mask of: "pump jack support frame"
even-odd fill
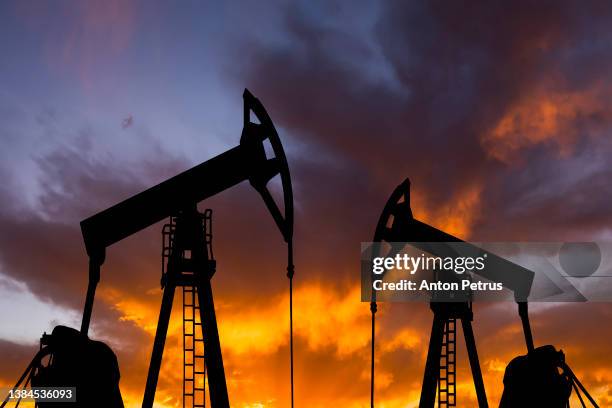
[[[176,287],[185,286],[194,286],[197,294],[200,307],[200,320],[203,327],[205,362],[207,371],[211,405],[216,408],[229,408],[229,401],[214,305],[212,289],[210,280],[215,271],[215,261],[208,258],[201,214],[194,207],[181,212],[177,217],[174,243],[168,261],[168,270],[164,279],[164,289],[157,329],[152,352],[142,407],[152,407],[156,389],[173,302]],[[191,250],[191,258],[185,260],[182,256],[185,250]]]
[[[439,302],[431,301],[430,306],[434,315],[419,406],[421,408],[434,408],[440,370],[440,359],[444,327],[445,322],[450,318],[457,318],[461,320],[467,350],[478,401],[479,408],[487,408],[488,404],[472,327],[473,314],[470,302]],[[409,243],[428,252],[438,248],[432,248],[427,244],[437,242],[454,242],[471,245],[456,237],[413,218],[410,201],[410,181],[406,178],[391,194],[379,218],[372,242]],[[513,291],[519,310],[528,351],[534,350],[533,339],[529,322],[527,300],[533,282],[534,272],[513,263],[492,253],[487,252],[488,269],[479,274],[492,282],[501,282],[503,286]],[[376,301],[376,292],[372,291],[370,308],[372,316],[371,407],[374,408],[374,348]],[[450,254],[432,253],[442,257]],[[375,251],[379,251],[381,247],[374,247]],[[474,250],[482,250],[474,246]]]

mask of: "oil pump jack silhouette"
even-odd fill
[[[554,408],[569,408],[569,398],[572,388],[576,393],[582,406],[586,407],[580,390],[594,407],[599,407],[565,362],[563,352],[549,345],[535,348],[529,320],[527,301],[535,273],[487,251],[487,268],[477,273],[491,282],[500,282],[514,293],[526,343],[528,355],[515,358],[509,365],[504,376],[505,388],[499,408],[549,407]],[[438,407],[456,407],[456,319],[461,321],[479,408],[488,408],[488,404],[471,323],[473,319],[472,304],[471,300],[454,302],[432,300],[429,305],[433,313],[433,320],[419,404],[419,408],[433,408],[437,397]],[[413,218],[410,200],[410,182],[407,178],[393,192],[384,207],[376,227],[373,243],[390,242],[390,251],[397,251],[397,243],[409,243],[415,247],[441,257],[453,256],[455,251],[443,245],[434,246],[429,243],[459,243],[481,253],[482,249]],[[377,309],[376,292],[372,291],[371,307],[371,407],[374,408],[375,372],[375,320]],[[379,246],[373,251],[381,251]]]
[[[124,407],[118,387],[119,373],[116,359],[110,348],[98,342],[92,342],[87,336],[92,314],[95,293],[107,247],[170,216],[171,222],[164,228],[169,240],[164,254],[167,259],[162,278],[163,294],[159,319],[152,352],[142,407],[149,408],[153,405],[175,290],[179,286],[190,288],[192,312],[199,310],[199,325],[195,315],[191,317],[192,327],[202,329],[205,366],[208,379],[210,400],[213,408],[226,408],[230,407],[215,311],[211,281],[215,268],[210,239],[210,211],[202,214],[197,209],[198,203],[244,181],[248,180],[262,198],[277,225],[288,248],[287,271],[290,295],[291,406],[293,406],[293,340],[292,281],[294,273],[293,258],[293,198],[289,168],[281,141],[269,116],[260,101],[245,89],[244,94],[243,129],[239,145],[219,155],[136,195],[81,222],[82,233],[89,258],[89,280],[80,333],[73,329],[58,326],[51,335],[43,335],[42,348],[17,383],[15,390],[24,384],[77,386],[78,403],[70,407],[100,407],[111,408]],[[279,175],[283,191],[283,212],[266,186],[269,181]],[[78,377],[94,357],[105,365],[99,365],[95,381],[87,382]],[[191,383],[191,406],[204,406],[204,401],[196,402],[193,397],[198,388],[197,384]],[[275,157],[266,157],[265,142],[270,144]],[[52,358],[46,366],[41,362],[48,354]],[[198,370],[192,360],[191,370]],[[252,113],[259,123],[251,121]],[[186,393],[184,384],[183,404]]]

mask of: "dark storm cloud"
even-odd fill
[[[130,171],[114,162],[110,164],[94,158],[86,141],[76,146],[55,151],[36,160],[40,171],[41,192],[34,207],[29,207],[17,189],[3,189],[0,201],[7,204],[0,211],[0,228],[4,233],[0,235],[0,261],[3,273],[27,285],[28,290],[43,301],[81,312],[87,283],[87,261],[79,226],[80,220],[142,189],[144,185],[143,174],[154,180],[176,172],[184,163],[178,160],[169,160],[163,163],[143,163],[141,169]],[[156,305],[157,296],[147,298],[144,292],[159,285],[159,257],[146,255],[159,253],[158,229],[144,232],[140,239],[127,242],[122,247],[109,249],[109,260],[105,265],[99,290],[113,288],[142,297]],[[124,379],[140,375],[148,350],[143,344],[148,344],[149,335],[131,321],[121,319],[126,311],[118,311],[115,305],[98,298],[94,308],[93,335],[113,346],[122,364],[129,368],[137,367]],[[1,374],[12,382],[33,355],[33,348],[0,341],[3,357]],[[2,178],[10,183],[12,175],[5,171]],[[0,280],[0,285],[9,285],[10,281]],[[41,334],[48,327],[40,327]]]
[[[10,204],[0,210],[0,228],[7,232],[0,237],[0,258],[5,273],[27,284],[30,290],[39,297],[72,307],[81,302],[81,297],[75,294],[83,292],[86,282],[87,261],[78,224],[80,220],[142,189],[145,183],[139,176],[143,171],[127,171],[114,163],[95,161],[85,141],[83,145],[55,151],[36,160],[41,173],[39,181],[41,191],[35,208],[31,208],[24,202],[19,190],[3,191],[2,202]],[[161,173],[176,172],[177,162],[165,163],[144,163],[141,167],[151,169],[144,172],[152,179],[158,178]],[[120,278],[127,285],[133,283],[131,274]],[[144,250],[150,242],[146,241],[136,252]],[[5,173],[3,178],[10,181],[13,175]],[[136,271],[147,269],[140,266]]]
[[[242,74],[269,108],[277,122],[320,152],[333,156],[331,163],[317,163],[318,170],[296,169],[297,180],[324,189],[318,181],[323,174],[326,183],[343,187],[341,208],[353,208],[365,198],[364,214],[377,213],[392,187],[408,175],[431,209],[458,199],[465,185],[478,186],[482,207],[472,235],[488,239],[506,222],[520,225],[504,228],[503,239],[542,238],[549,225],[544,221],[534,225],[520,220],[540,219],[547,206],[555,207],[550,223],[561,223],[559,230],[572,237],[584,226],[595,232],[597,220],[608,223],[607,197],[596,196],[586,207],[575,205],[576,199],[562,202],[561,191],[585,197],[598,190],[608,170],[604,168],[581,177],[575,177],[589,161],[589,152],[612,151],[601,134],[608,133],[612,120],[607,111],[612,93],[606,86],[607,71],[599,67],[611,65],[609,24],[612,8],[609,3],[525,2],[472,4],[440,2],[423,4],[393,2],[384,4],[368,35],[359,30],[347,31],[342,24],[328,25],[310,17],[296,4],[287,6],[284,23],[290,44],[278,47],[263,42],[246,44],[249,63]],[[561,106],[552,119],[559,126],[532,130],[530,121],[512,113],[532,101],[538,109],[550,98]],[[377,65],[388,80],[374,80],[356,65]],[[514,127],[499,139],[489,137],[506,116]],[[528,202],[527,198],[536,189],[541,192],[538,201]],[[374,194],[363,196],[363,184],[370,184]],[[511,218],[520,203],[521,218]],[[563,157],[557,153],[563,149],[571,151]],[[546,119],[535,117],[536,125]],[[503,159],[510,154],[512,162]]]
[[[489,208],[489,217],[495,221],[488,225],[483,221],[478,227],[479,237],[485,240],[494,240],[500,237],[516,237],[527,240],[590,240],[597,239],[599,234],[612,226],[612,216],[608,203],[612,202],[612,192],[609,187],[612,171],[609,165],[609,158],[612,153],[612,147],[608,137],[591,146],[585,146],[576,151],[573,157],[561,160],[545,152],[539,152],[539,157],[529,160],[529,165],[519,170],[505,168],[493,176],[483,192],[485,208]],[[606,239],[605,235],[599,239]]]

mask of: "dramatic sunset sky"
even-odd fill
[[[412,178],[414,216],[470,240],[612,240],[612,2],[602,1],[426,2],[285,1],[228,3],[95,0],[85,2],[0,1],[0,386],[12,385],[35,353],[40,335],[60,323],[79,328],[87,276],[87,260],[79,229],[79,220],[238,144],[242,125],[242,91],[246,86],[264,103],[281,136],[291,168],[296,203],[295,242],[295,293],[296,407],[369,407],[369,306],[359,301],[359,242],[371,240],[377,218],[391,190],[406,177]],[[213,283],[223,352],[232,407],[289,407],[288,300],[284,243],[261,199],[246,182],[201,205],[214,209],[214,245],[218,268]],[[108,249],[93,315],[91,337],[106,341],[119,356],[122,395],[128,407],[140,406],[160,300],[160,223]],[[532,305],[535,343],[556,345],[602,407],[612,405],[612,304]],[[431,319],[427,304],[383,304],[379,314],[377,407],[412,407],[417,405]],[[506,363],[525,350],[514,304],[476,304],[474,328],[490,404],[497,407]],[[174,314],[156,400],[158,407],[180,407],[180,314]],[[476,405],[464,348],[459,349],[459,405]]]

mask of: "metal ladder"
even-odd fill
[[[204,408],[206,404],[205,383],[206,374],[205,370],[203,328],[202,324],[199,317],[199,308],[195,286],[183,286],[183,408]]]
[[[441,352],[440,357],[440,370],[438,382],[438,407],[456,407],[456,318],[449,318],[444,325],[444,332]]]

